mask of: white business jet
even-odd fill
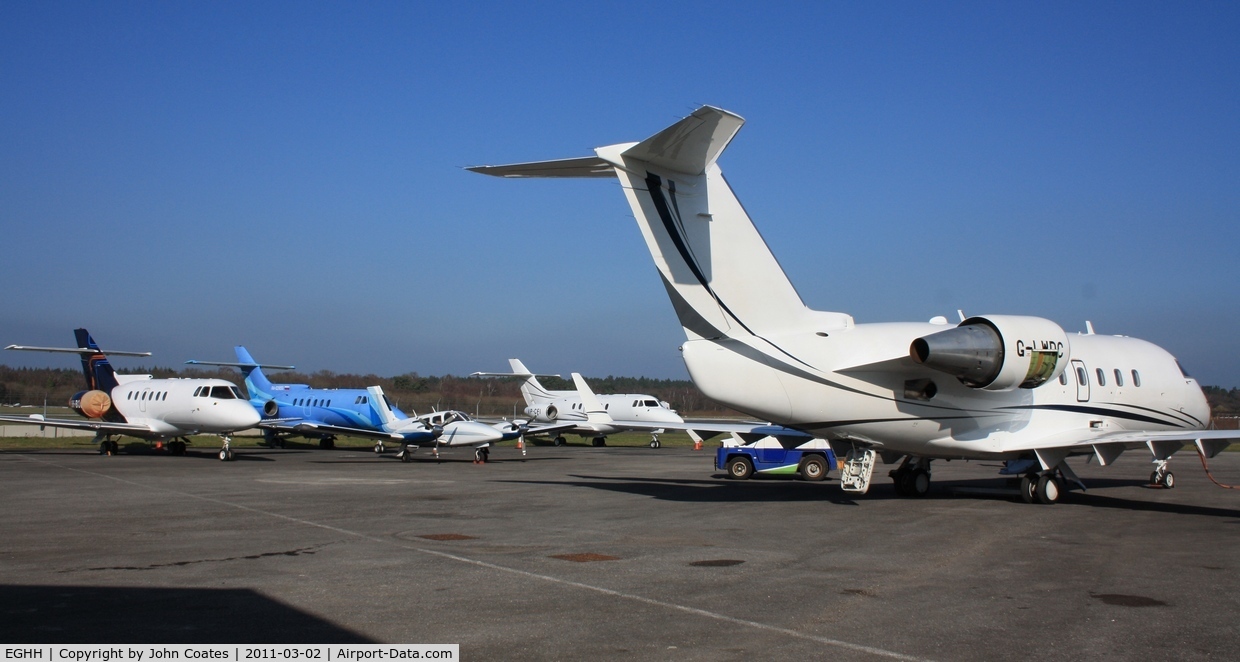
[[[166,445],[173,455],[185,453],[187,435],[216,434],[224,441],[219,454],[220,460],[232,460],[235,454],[230,447],[232,433],[256,426],[260,421],[260,416],[234,384],[221,379],[153,379],[151,375],[116,375],[104,354],[85,329],[75,329],[78,345],[75,349],[10,345],[5,349],[79,354],[88,389],[74,395],[69,405],[85,419],[50,419],[38,414],[29,416],[0,416],[3,422],[95,431],[101,454],[114,455],[120,447],[114,436],[130,436]],[[149,352],[111,352],[115,356],[150,356]]]
[[[857,324],[849,314],[810,310],[802,301],[722,175],[716,160],[744,123],[739,115],[707,105],[645,141],[600,147],[589,157],[469,169],[500,177],[617,177],[687,336],[681,353],[692,379],[708,397],[735,409],[825,438],[847,461],[841,482],[848,491],[865,492],[877,457],[900,466],[890,473],[901,495],[922,496],[929,490],[932,459],[1004,459],[1007,473],[1021,475],[1021,496],[1028,502],[1055,503],[1069,483],[1081,484],[1066,462],[1068,456],[1091,455],[1108,466],[1126,449],[1147,448],[1157,465],[1150,479],[1169,488],[1175,484],[1166,460],[1189,442],[1207,459],[1237,439],[1237,431],[1206,430],[1211,413],[1200,387],[1165,349],[1139,339],[1090,333],[1070,335],[1051,320],[1031,316],[989,315],[969,317],[952,327],[941,317],[926,323]]]
[[[596,396],[611,418],[607,423],[589,422],[579,390],[547,390],[537,379],[538,375],[530,372],[519,359],[509,359],[511,373],[475,372],[470,376],[507,377],[524,377],[521,391],[527,405],[524,412],[537,427],[527,430],[526,436],[542,433],[555,434],[554,443],[558,447],[565,443],[564,433],[576,434],[584,438],[591,438],[593,446],[606,446],[606,436],[623,431],[637,429],[651,431],[650,448],[657,448],[661,446],[658,436],[667,423],[674,427],[685,422],[667,403],[647,394],[606,394]]]

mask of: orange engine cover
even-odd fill
[[[108,394],[99,390],[91,390],[77,395],[69,405],[82,415],[88,418],[101,418],[112,407],[112,402]]]

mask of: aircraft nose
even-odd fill
[[[474,422],[471,436],[475,436],[483,442],[497,442],[503,440],[504,434],[495,428],[485,424]]]
[[[240,402],[241,406],[237,408],[237,414],[235,418],[238,429],[243,429],[255,426],[261,421],[261,416],[254,407],[245,402]]]

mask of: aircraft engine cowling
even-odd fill
[[[279,404],[274,400],[269,400],[263,404],[263,415],[270,418],[276,418],[279,414]]]
[[[550,405],[546,408],[545,415],[548,420],[553,422],[558,419],[558,410],[555,405]]]
[[[96,419],[103,417],[112,406],[111,397],[106,393],[98,389],[76,393],[70,401],[69,406],[77,413],[87,418]]]
[[[1067,334],[1055,322],[1037,317],[1000,315],[967,318],[957,327],[918,338],[910,345],[910,356],[916,362],[929,368],[952,375],[968,387],[994,391],[1009,391],[1018,388],[1035,388],[1061,375],[1068,360],[1070,349]]]

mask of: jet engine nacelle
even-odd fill
[[[929,368],[952,375],[969,387],[995,391],[1008,391],[1018,388],[1035,388],[1060,375],[1068,361],[1070,350],[1067,334],[1055,322],[1042,318],[1025,316],[991,315],[966,319],[957,327],[918,338],[911,343],[910,354],[914,361]]]
[[[269,400],[263,404],[263,415],[269,418],[276,418],[279,414],[279,404],[274,400]]]
[[[97,390],[77,392],[71,399],[69,405],[75,412],[87,418],[96,419],[101,418],[108,412],[112,405],[111,397],[103,391]]]
[[[528,406],[524,411],[531,419],[549,422],[555,422],[558,418],[558,409],[553,403],[545,408],[538,406]]]

